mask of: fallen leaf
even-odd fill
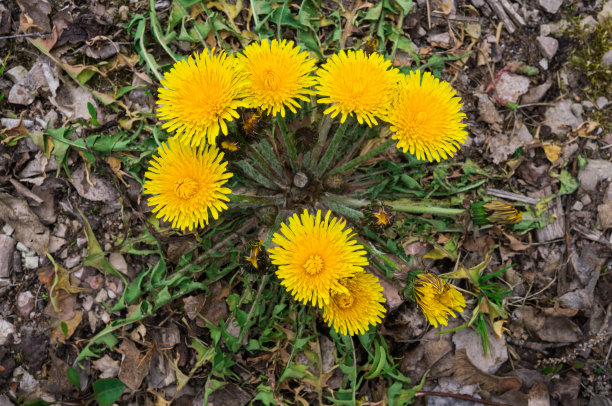
[[[76,310],[73,317],[68,320],[62,320],[59,318],[54,318],[50,321],[49,325],[51,328],[50,341],[53,346],[59,342],[65,343],[66,339],[70,338],[74,333],[76,329],[80,324],[83,316],[83,312],[79,310]]]
[[[49,242],[50,233],[47,227],[44,226],[30,208],[25,200],[21,198],[14,197],[6,193],[0,192],[0,219],[9,224],[15,231],[15,238],[20,242],[29,248],[35,250],[39,256],[45,256]]]
[[[560,145],[554,144],[546,144],[541,146],[544,150],[546,156],[549,161],[554,164],[559,158],[561,154],[562,149]]]
[[[138,390],[140,387],[144,378],[149,374],[152,352],[147,352],[143,356],[134,343],[130,340],[124,339],[118,349],[123,355],[123,357],[118,377],[126,386],[134,390]]]
[[[106,353],[101,359],[96,360],[92,362],[94,368],[102,373],[98,377],[102,379],[107,378],[112,378],[117,376],[120,370],[119,362],[114,360]]]
[[[519,390],[522,384],[521,380],[517,377],[499,377],[482,371],[472,364],[468,358],[465,349],[460,349],[456,351],[454,362],[455,367],[454,376],[456,380],[465,384],[478,384],[480,388],[489,391],[493,391],[499,393],[503,393],[510,390]]]

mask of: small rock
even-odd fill
[[[97,303],[101,303],[107,300],[108,296],[107,292],[105,289],[101,289],[96,296],[94,300]]]
[[[37,269],[39,265],[39,257],[37,256],[25,256],[24,260],[24,264],[27,269]]]
[[[603,202],[608,202],[612,201],[612,184],[611,182],[608,186],[604,195]]]
[[[579,176],[580,182],[582,189],[588,192],[596,192],[598,182],[605,179],[612,182],[612,163],[605,160],[588,160],[586,166],[580,171]],[[589,196],[588,194],[583,197],[583,199]],[[588,203],[581,202],[584,204],[588,204]],[[590,196],[589,198],[589,204],[590,202]]]
[[[592,102],[588,100],[584,100],[583,102],[582,100],[582,105],[584,109],[588,110],[592,110],[595,106]]]
[[[490,345],[487,356],[484,355],[480,338],[474,334],[474,331],[468,328],[464,328],[455,333],[453,337],[453,343],[455,344],[456,350],[465,349],[469,360],[478,368],[483,371],[493,374],[497,371],[508,358],[508,354],[504,338],[499,338],[493,334],[489,334],[489,341]]]
[[[72,184],[80,195],[86,199],[93,201],[112,201],[118,199],[118,192],[108,180],[94,173],[90,173],[89,176],[86,175],[85,166],[81,164],[72,174],[73,180]]]
[[[541,8],[547,12],[551,14],[556,14],[559,9],[563,3],[563,0],[538,0],[538,2]]]
[[[552,82],[549,78],[547,81],[535,87],[530,88],[526,94],[521,97],[521,104],[530,104],[539,102],[545,95],[552,85]]]
[[[15,328],[12,323],[9,322],[3,319],[0,319],[0,346],[1,346],[5,345],[8,341],[9,340],[9,336],[14,336],[16,331]]]
[[[543,70],[547,70],[549,66],[548,60],[546,58],[542,58],[538,63],[538,64]]]
[[[601,11],[599,12],[598,16],[598,20],[603,20],[603,19],[612,17],[612,0],[608,0],[603,6]]]
[[[472,4],[476,7],[480,7],[484,6],[485,2],[484,0],[471,0]]]
[[[583,30],[588,33],[592,33],[595,29],[598,24],[597,19],[596,21],[593,17],[589,15],[581,20],[580,25]]]
[[[0,278],[8,278],[10,275],[11,266],[13,255],[15,248],[15,240],[7,235],[0,234]]]
[[[596,103],[598,109],[600,110],[606,107],[609,103],[608,99],[606,97],[602,96],[601,96],[599,97],[598,97],[595,103]]]
[[[612,200],[598,206],[598,216],[599,222],[601,226],[604,231],[612,227]]]
[[[491,138],[489,144],[489,148],[491,152],[491,157],[494,163],[498,164],[506,161],[509,156],[515,153],[518,148],[529,144],[533,141],[533,137],[525,125],[521,123],[516,123],[513,133],[510,137],[504,133],[498,134]]]
[[[23,83],[25,79],[17,83],[10,89],[8,98],[8,102],[10,103],[22,105],[30,105],[34,101],[36,93],[34,88],[27,85]]]
[[[494,104],[488,96],[479,92],[476,96],[478,99],[478,108],[480,119],[489,124],[500,124],[503,119],[497,110]]]
[[[583,113],[583,108],[581,104],[579,103],[573,103],[570,107],[571,110],[573,114],[577,117],[581,117],[581,116]]]
[[[38,381],[22,367],[20,366],[13,371],[13,380],[18,383],[18,393],[25,395],[32,393],[36,391],[39,385]]]
[[[70,269],[74,268],[75,267],[80,263],[81,259],[81,257],[77,255],[73,256],[71,256],[67,258],[64,262],[64,264],[65,268]]]
[[[53,254],[63,247],[66,243],[66,240],[63,238],[51,235],[50,237],[48,249],[49,253]]]
[[[580,211],[582,210],[584,206],[583,206],[582,202],[578,201],[576,201],[572,207],[572,210],[576,211]]]
[[[542,55],[550,61],[554,56],[558,50],[559,46],[559,42],[554,38],[546,36],[540,36],[536,38],[536,43]]]
[[[500,77],[495,86],[497,96],[505,102],[517,103],[519,97],[524,94],[529,90],[530,81],[528,77],[513,74],[505,71]]]
[[[12,236],[14,229],[10,224],[6,223],[2,228],[2,232],[6,235],[8,236]]]
[[[17,242],[16,247],[17,250],[23,253],[27,253],[30,252],[30,249],[22,243],[21,242]]]
[[[20,292],[17,298],[17,307],[19,312],[22,317],[27,317],[34,308],[35,298],[31,291]]]
[[[6,73],[6,74],[13,83],[17,83],[25,77],[27,73],[27,69],[20,65],[19,65],[9,69]]]
[[[572,103],[569,99],[565,99],[556,103],[556,105],[547,109],[545,113],[545,122],[551,129],[552,133],[558,135],[562,135],[568,132],[570,128],[577,128],[582,122],[582,117],[574,115],[571,109]]]
[[[609,67],[612,66],[612,50],[609,50],[603,55],[602,60],[602,64]]]
[[[561,35],[563,31],[567,28],[568,25],[566,20],[562,20],[553,23],[545,24],[540,25],[540,36],[547,36],[551,35],[557,37]]]
[[[592,201],[590,195],[586,194],[581,198],[581,201],[585,207],[586,206],[589,205]]]
[[[447,32],[443,32],[445,33],[434,34],[430,34],[427,38],[428,42],[433,46],[436,46],[444,48],[450,48],[451,44],[451,38],[449,33]]]

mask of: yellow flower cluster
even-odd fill
[[[277,246],[268,250],[272,263],[278,266],[276,274],[286,288],[298,301],[322,308],[324,320],[339,333],[347,335],[362,334],[372,325],[379,324],[385,312],[382,287],[374,276],[365,272],[363,267],[369,264],[363,247],[354,240],[351,229],[345,229],[346,221],[331,216],[331,211],[326,212],[324,219],[319,209],[314,217],[306,210],[299,216],[295,214],[289,218],[288,224],[283,223],[279,232],[273,235],[273,241]]]

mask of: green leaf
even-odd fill
[[[91,117],[92,124],[97,127],[98,126],[100,126],[100,124],[97,119],[97,112],[95,108],[91,102],[88,102],[87,104],[87,108]]]
[[[74,368],[70,367],[68,367],[67,371],[66,371],[68,379],[71,383],[74,386],[79,389],[80,389],[81,384],[80,383],[80,377],[78,373]]]
[[[413,6],[413,1],[411,0],[395,0],[394,2],[401,8],[401,12],[405,15],[409,13],[412,10]]]
[[[67,324],[63,321],[60,323],[60,327],[65,337],[69,336],[68,335],[68,328]]]
[[[57,404],[57,402],[48,402],[41,399],[33,399],[35,400],[27,401],[29,402],[23,404],[22,406],[45,406]]]
[[[105,379],[101,379],[97,381],[93,384],[93,389],[96,396],[96,399],[100,406],[107,406],[112,404],[119,399],[125,389],[125,385],[117,378],[109,378]]]

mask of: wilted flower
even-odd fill
[[[416,277],[414,283],[414,295],[418,306],[426,318],[433,326],[437,328],[439,324],[447,326],[449,316],[456,317],[455,312],[461,313],[465,305],[465,300],[461,293],[452,286],[442,279],[431,273],[423,273]]]
[[[348,289],[348,293],[338,293],[332,294],[329,303],[323,307],[323,317],[327,324],[337,332],[346,335],[364,334],[368,329],[370,325],[376,325],[381,322],[386,310],[383,304],[385,300],[382,293],[383,289],[377,278],[370,274],[365,272],[356,274],[353,278],[342,279],[340,283]]]
[[[473,216],[473,221],[475,225],[480,225],[495,224],[499,225],[516,224],[521,222],[523,213],[519,211],[510,203],[500,200],[494,200],[486,202],[476,202],[471,205],[471,209]]]

